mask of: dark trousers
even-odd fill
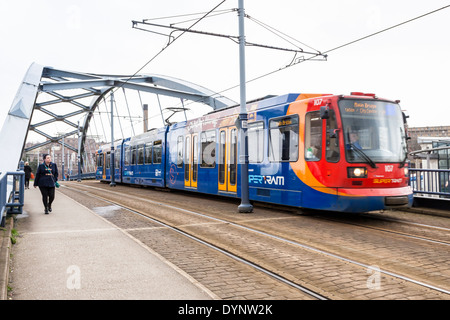
[[[25,188],[29,188],[29,182],[30,178],[25,177]]]
[[[47,208],[51,207],[51,205],[55,197],[55,187],[39,187],[40,191],[41,191],[43,203],[45,208]]]

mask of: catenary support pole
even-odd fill
[[[80,126],[80,121],[78,121],[77,131],[78,137],[78,151],[77,155],[78,171],[78,175],[77,182],[81,182],[81,143]]]
[[[111,188],[116,186],[115,177],[115,159],[114,138],[114,116],[113,112],[114,108],[114,93],[115,92],[111,91],[111,142],[110,163],[110,172],[111,180],[110,184]]]
[[[239,0],[239,48],[240,70],[240,110],[239,119],[240,139],[240,154],[239,161],[241,176],[241,203],[238,208],[239,213],[249,213],[253,211],[253,207],[249,201],[248,163],[248,148],[247,129],[248,125],[247,122],[248,118],[246,104],[246,85],[245,62],[245,38],[244,21],[245,15],[244,4],[244,0]]]
[[[65,137],[63,133],[62,140],[62,181],[63,181],[67,180],[65,178],[65,146],[64,139]]]

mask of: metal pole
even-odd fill
[[[70,176],[72,175],[72,160],[70,155],[70,151],[68,150],[67,158],[68,164],[68,168],[69,178],[70,180]]]
[[[113,116],[114,98],[114,93],[112,90],[111,95],[111,143],[110,164],[110,172],[111,180],[110,184],[111,188],[116,186],[115,179],[115,159],[114,138],[114,120]]]
[[[77,182],[81,182],[81,144],[80,127],[79,120],[78,122],[77,132],[78,134],[78,152],[77,156],[78,166],[78,175]]]
[[[62,180],[65,181],[65,149],[64,138],[65,138],[63,134],[62,141]]]
[[[240,142],[240,157],[239,159],[241,171],[241,203],[238,208],[239,213],[249,213],[253,211],[253,207],[249,201],[248,165],[248,150],[247,127],[247,122],[248,118],[246,106],[246,85],[245,62],[245,38],[244,21],[245,15],[244,4],[244,0],[239,0],[239,47],[240,69],[240,112],[239,116]]]
[[[145,134],[148,130],[148,104],[143,104],[143,114],[144,118],[143,125],[143,131]]]

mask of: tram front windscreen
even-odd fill
[[[341,116],[345,140],[346,158],[348,162],[391,163],[399,162],[400,163],[405,161],[407,155],[406,138],[403,120],[403,116],[399,105],[391,102],[368,100],[343,99],[339,101],[339,108]]]

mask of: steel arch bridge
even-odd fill
[[[76,72],[57,69],[33,63],[28,70],[12,104],[0,133],[0,150],[9,152],[7,157],[0,157],[0,171],[15,171],[23,153],[53,143],[62,144],[61,140],[65,137],[72,136],[80,131],[81,141],[79,145],[80,153],[83,154],[88,129],[94,114],[99,105],[111,91],[117,88],[122,88],[198,102],[208,105],[215,110],[238,104],[236,102],[203,87],[186,81],[167,76],[150,74],[129,76],[119,75],[110,75]],[[62,135],[54,136],[45,131],[44,126],[56,122],[60,122],[74,129]],[[46,138],[44,142],[25,148],[27,137],[30,130]],[[77,110],[64,114],[49,109],[58,110],[58,105],[65,103],[73,106]],[[50,119],[34,123],[33,116],[37,109]],[[70,120],[70,117],[85,114],[84,123],[79,125]],[[38,97],[44,94],[51,96],[49,100],[39,101]],[[67,145],[65,146],[73,151],[78,152],[78,148]],[[90,103],[85,103],[86,99],[90,99]]]

